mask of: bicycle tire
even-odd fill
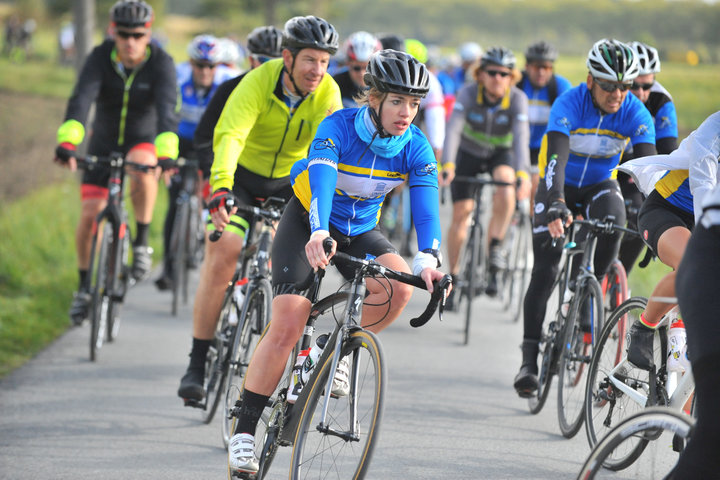
[[[525,214],[521,213],[516,228],[516,238],[511,255],[512,263],[511,262],[512,273],[508,290],[508,305],[505,310],[509,310],[510,317],[513,322],[518,322],[523,315],[523,309],[524,297],[529,280],[530,268],[530,264],[528,256],[530,255],[530,236],[529,217]]]
[[[199,253],[198,251],[200,243],[199,235],[200,221],[201,216],[199,198],[195,195],[191,195],[189,201],[187,239],[185,253],[184,271],[185,271],[182,284],[182,295],[183,305],[187,305],[189,296],[189,270],[200,264],[198,259]]]
[[[593,447],[615,426],[630,415],[644,410],[645,406],[633,401],[627,394],[615,387],[609,376],[612,369],[622,362],[624,372],[614,375],[615,379],[627,385],[632,385],[634,389],[643,388],[646,395],[649,389],[649,374],[645,370],[638,369],[628,362],[624,356],[618,361],[616,342],[621,341],[617,337],[617,323],[623,321],[630,323],[638,318],[647,305],[647,299],[640,297],[631,297],[616,309],[606,323],[591,362],[585,392],[585,425],[589,445]],[[622,468],[632,463],[641,454],[644,447],[640,442],[637,446],[608,461],[608,469]],[[663,350],[658,331],[654,344],[656,362],[660,365]]]
[[[178,206],[173,223],[170,244],[170,250],[172,257],[172,291],[171,312],[173,316],[177,316],[178,306],[181,294],[181,290],[184,284],[187,273],[187,261],[186,257],[187,251],[188,226],[190,211],[190,206],[188,202],[184,201]]]
[[[367,472],[376,442],[382,415],[386,381],[385,365],[382,350],[376,336],[371,332],[363,330],[351,332],[342,349],[342,355],[350,355],[350,393],[343,397],[331,398],[327,418],[331,428],[340,434],[326,434],[316,429],[316,423],[323,407],[324,400],[323,395],[330,373],[334,353],[330,354],[320,368],[313,384],[305,387],[311,390],[302,408],[293,446],[290,479],[294,480],[314,478],[362,479]],[[366,422],[357,429],[360,434],[358,441],[348,441],[338,435],[350,431],[350,426],[339,426],[339,419],[348,413],[353,400],[355,400],[353,407],[357,413],[357,423]],[[339,458],[344,454],[349,454],[351,459]]]
[[[107,220],[102,227],[102,236],[96,235],[93,240],[91,251],[91,263],[90,267],[91,277],[91,285],[90,289],[91,295],[90,322],[91,326],[90,343],[90,360],[95,362],[103,344],[106,333],[108,306],[110,299],[108,295],[108,255],[109,245],[112,240],[113,228]]]
[[[119,245],[119,249],[114,248],[113,255],[115,259],[112,299],[108,314],[107,336],[106,337],[107,342],[112,342],[118,337],[121,320],[120,311],[127,289],[127,285],[130,270],[129,261],[130,241],[131,235],[130,230],[127,225],[127,218],[124,218],[121,232],[125,232],[120,239]]]
[[[263,278],[250,286],[245,297],[239,324],[231,341],[228,353],[229,362],[222,387],[223,397],[223,413],[221,425],[222,438],[226,448],[233,433],[233,420],[232,411],[235,407],[236,401],[240,396],[246,373],[251,357],[260,338],[269,322],[272,296],[272,288],[268,279]]]
[[[222,389],[225,383],[229,361],[229,347],[238,325],[229,324],[229,316],[231,309],[235,309],[239,319],[241,313],[232,298],[232,285],[226,291],[214,337],[206,357],[205,375],[203,384],[205,389],[205,407],[201,413],[202,422],[209,424],[214,417],[220,402]]]
[[[678,456],[673,454],[667,447],[679,438],[685,441],[689,439],[693,433],[694,421],[687,415],[669,408],[659,407],[650,407],[625,419],[617,425],[594,447],[583,465],[577,478],[579,480],[589,480],[603,477],[606,472],[602,468],[606,466],[608,458],[626,441],[639,439],[646,444],[651,443],[661,449],[659,455],[654,455],[641,465],[637,465],[637,472],[641,474],[643,478],[663,478],[674,467]],[[651,442],[648,438],[655,438]]]
[[[586,381],[594,347],[600,338],[604,315],[603,294],[599,283],[594,276],[587,276],[576,288],[576,292],[571,303],[565,325],[565,332],[562,351],[559,361],[558,376],[558,418],[561,432],[567,439],[575,436],[582,426],[584,420],[585,394]],[[582,326],[582,317],[590,313],[590,332],[584,332]],[[584,306],[589,302],[589,307]]]
[[[470,337],[470,325],[472,321],[472,311],[473,301],[482,287],[480,280],[481,276],[484,271],[483,229],[480,222],[476,222],[471,231],[466,250],[469,256],[467,259],[465,276],[466,282],[466,287],[464,291],[467,302],[465,308],[465,324],[463,342],[464,345],[468,345]]]
[[[622,263],[616,259],[611,265],[607,273],[603,278],[602,283],[602,288],[606,314],[605,317],[608,318],[616,308],[629,298],[629,295],[626,271]],[[624,334],[624,329],[622,333]]]
[[[545,319],[543,323],[544,327],[542,332],[539,346],[540,362],[538,377],[538,390],[535,395],[528,398],[528,406],[531,414],[536,414],[540,412],[545,405],[550,389],[552,382],[552,378],[555,373],[557,361],[557,356],[556,339],[562,326],[562,319],[559,312],[560,304],[558,283],[556,282],[552,289],[551,295],[547,303]]]

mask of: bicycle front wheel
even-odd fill
[[[691,437],[694,423],[691,417],[681,412],[661,407],[651,407],[626,419],[609,432],[607,436],[595,446],[583,466],[577,478],[583,480],[613,478],[637,478],[662,479],[673,469],[687,440]],[[639,443],[647,444],[645,452],[631,468],[620,475],[616,472],[603,469],[610,459],[615,458],[617,450],[626,451],[634,448]],[[629,443],[630,447],[625,446]]]
[[[269,322],[272,296],[272,289],[269,281],[263,278],[249,289],[243,307],[243,311],[236,335],[231,344],[233,349],[229,353],[230,361],[223,388],[224,396],[222,426],[222,433],[223,441],[226,448],[233,433],[234,418],[232,414],[236,402],[239,398],[245,375],[256,346]]]
[[[90,289],[92,301],[90,315],[91,330],[90,339],[90,360],[95,361],[106,336],[107,320],[111,302],[109,286],[111,282],[108,266],[109,252],[113,235],[113,227],[107,220],[93,240],[90,271],[92,276]]]
[[[584,420],[585,390],[586,381],[594,347],[599,339],[604,317],[603,297],[600,285],[595,277],[587,276],[577,287],[575,295],[572,301],[566,322],[564,341],[562,346],[558,374],[558,419],[561,432],[567,438],[572,438],[580,429]]]
[[[187,255],[188,233],[190,210],[190,204],[186,201],[178,205],[173,224],[170,243],[170,253],[172,257],[172,300],[171,309],[172,315],[177,315],[178,305],[187,274]]]
[[[337,398],[330,397],[326,420],[321,424],[327,382],[332,364],[333,353],[323,362],[313,385],[304,387],[311,390],[301,413],[293,447],[290,479],[294,480],[311,478],[361,479],[366,475],[377,439],[382,414],[386,381],[386,375],[382,350],[377,338],[372,332],[360,330],[352,333],[342,348],[342,354],[349,360],[350,389],[348,394]]]
[[[483,287],[481,283],[485,269],[483,241],[483,234],[482,227],[479,223],[475,223],[472,228],[466,248],[467,262],[464,276],[465,282],[465,287],[464,291],[467,303],[466,304],[464,338],[464,345],[469,344],[470,330],[470,326],[472,319],[472,307],[473,301]]]

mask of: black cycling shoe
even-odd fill
[[[520,369],[514,380],[514,387],[519,397],[524,398],[528,398],[534,396],[539,387],[539,384],[537,376],[537,372],[533,372],[531,366],[523,365]]]
[[[498,293],[498,283],[499,271],[491,270],[489,274],[488,283],[485,288],[485,292],[488,296],[495,297]]]
[[[202,401],[205,396],[205,390],[203,385],[204,379],[204,370],[193,368],[188,368],[188,369],[184,376],[182,377],[178,391],[178,396],[187,401],[195,401],[197,402]]]
[[[80,326],[84,320],[88,317],[90,308],[91,298],[90,294],[84,291],[79,291],[74,293],[73,300],[69,312],[70,319],[73,326]]]
[[[458,298],[455,296],[460,294],[456,292],[460,291],[457,283],[458,279],[456,275],[452,275],[452,280],[453,288],[447,296],[445,302],[444,311],[457,311],[458,307],[457,302]]]
[[[155,284],[158,290],[163,291],[171,290],[173,287],[173,280],[170,274],[164,271],[160,277],[155,280]]]

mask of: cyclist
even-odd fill
[[[475,70],[483,52],[481,46],[475,42],[466,42],[458,47],[458,55],[460,60],[460,64],[446,70],[440,71],[437,76],[442,87],[445,100],[445,107],[448,117],[448,121],[453,109],[457,93],[464,84],[472,80],[473,71]]]
[[[557,48],[545,41],[539,41],[528,46],[525,53],[526,66],[518,86],[527,95],[529,102],[528,110],[530,127],[530,156],[532,189],[531,194],[531,200],[535,195],[539,181],[538,164],[538,157],[542,141],[547,125],[551,107],[557,97],[572,87],[571,83],[565,78],[554,73],[554,64],[558,55]]]
[[[199,121],[205,109],[218,86],[215,80],[215,73],[220,59],[220,47],[215,37],[211,35],[199,35],[194,38],[188,46],[189,63],[192,70],[192,76],[186,81],[178,84],[181,99],[180,120],[178,128],[179,146],[179,156],[186,158],[194,158],[193,136]],[[169,197],[168,208],[164,225],[164,258],[162,275],[154,282],[159,290],[166,290],[172,287],[172,252],[169,251],[174,218],[176,213],[176,202],[182,187],[182,177],[178,174],[172,176],[168,187]]]
[[[377,38],[368,32],[362,31],[358,31],[349,36],[344,45],[347,69],[338,73],[333,76],[340,89],[344,108],[356,107],[357,105],[355,98],[359,96],[366,87],[364,80],[364,76],[370,56],[374,53],[380,50],[382,46]]]
[[[219,85],[209,102],[195,130],[194,139],[194,146],[200,163],[200,167],[203,172],[203,177],[208,179],[214,156],[212,148],[214,130],[223,109],[230,95],[247,73],[245,73],[226,81]],[[247,48],[250,53],[249,57],[250,69],[254,69],[271,59],[280,57],[282,53],[282,31],[275,26],[264,26],[253,29],[247,38]]]
[[[279,380],[290,352],[301,334],[310,311],[310,301],[293,286],[306,277],[310,269],[325,268],[328,263],[322,241],[329,236],[333,238],[333,248],[363,258],[368,254],[375,256],[379,262],[395,270],[410,272],[408,265],[377,227],[377,219],[385,194],[408,177],[420,252],[414,258],[412,271],[423,278],[431,290],[433,280],[439,280],[443,274],[436,269],[439,264],[440,228],[437,194],[437,164],[429,143],[412,121],[418,111],[421,97],[428,93],[427,68],[408,54],[392,50],[382,50],[371,57],[365,79],[370,88],[360,108],[341,110],[323,121],[310,147],[308,158],[295,163],[292,171],[294,196],[280,221],[273,246],[273,283],[276,296],[273,301],[271,326],[258,345],[247,372],[236,432],[229,444],[229,464],[232,471],[255,473],[259,466],[254,454],[254,433],[260,415]],[[388,326],[402,311],[412,295],[412,287],[393,281],[389,285],[370,280],[362,324],[375,333]],[[340,269],[344,276],[351,277],[354,273]],[[336,379],[341,383],[343,373],[340,369]],[[394,292],[388,300],[387,290]]]
[[[633,83],[630,91],[641,100],[654,118],[656,134],[656,149],[659,154],[668,154],[677,148],[678,131],[676,110],[672,98],[665,88],[655,80],[655,75],[660,72],[660,59],[656,49],[638,41],[629,43],[638,57],[640,73]],[[644,197],[628,175],[619,171],[617,176],[628,210],[628,227],[637,229],[637,214],[643,202]],[[624,236],[618,256],[628,274],[629,274],[644,246],[643,240],[635,236]],[[630,144],[623,155],[623,163],[633,158],[632,146]]]
[[[681,454],[675,469],[668,475],[667,480],[676,480],[682,478],[717,478],[720,467],[720,458],[717,453],[720,442],[720,418],[717,414],[717,399],[720,394],[720,384],[718,377],[720,370],[720,330],[716,313],[720,307],[716,290],[719,281],[720,263],[718,255],[720,242],[720,189],[716,188],[713,192],[705,196],[702,203],[705,210],[692,235],[677,274],[677,296],[686,327],[687,347],[690,357],[695,385],[695,396],[694,413],[697,419],[691,439]],[[701,150],[707,151],[709,145],[713,145],[715,159],[719,156],[717,139],[720,128],[720,116],[714,114],[715,136],[704,138],[715,142],[701,144]],[[709,164],[712,159],[706,158]]]
[[[454,175],[473,176],[481,172],[491,172],[493,180],[514,183],[517,176],[522,182],[516,196],[521,199],[528,197],[530,189],[529,175],[529,150],[528,98],[522,91],[513,86],[520,77],[513,52],[505,47],[492,47],[483,54],[475,74],[476,82],[468,84],[459,90],[452,115],[448,123],[442,158],[443,184],[450,184],[453,204],[453,218],[447,234],[447,239],[450,274],[457,276],[459,269],[459,259],[461,247],[467,236],[467,221],[475,206],[473,186],[463,182],[453,182]],[[502,247],[502,242],[514,211],[516,198],[515,189],[511,187],[496,187],[493,197],[493,206],[488,228],[490,276],[486,291],[490,296],[497,293],[497,273],[506,266],[506,259]],[[450,294],[450,306],[454,309],[454,295]]]
[[[530,397],[538,386],[537,355],[546,306],[563,248],[562,242],[550,241],[561,236],[575,214],[598,219],[613,218],[616,224],[625,225],[625,207],[617,182],[612,176],[612,171],[617,164],[627,141],[632,142],[637,158],[655,153],[655,130],[650,113],[635,96],[626,94],[639,72],[637,58],[629,46],[616,40],[601,39],[590,49],[586,63],[589,71],[586,82],[569,90],[554,102],[539,157],[540,182],[535,199],[533,222],[533,242],[534,264],[524,303],[524,333],[522,347],[522,364],[513,384],[520,397]],[[596,276],[602,277],[617,254],[619,243],[618,235],[601,235],[598,240],[594,263]]]
[[[230,95],[215,128],[213,142],[215,155],[210,174],[210,184],[214,192],[208,206],[212,221],[207,231],[219,230],[225,233],[217,242],[206,242],[206,253],[195,298],[193,317],[193,342],[188,369],[181,381],[178,393],[181,398],[199,401],[204,397],[203,381],[206,355],[214,335],[226,285],[232,277],[242,244],[248,220],[235,214],[236,208],[228,214],[225,208],[228,199],[236,197],[241,203],[255,205],[259,203],[257,199],[272,196],[290,198],[292,192],[289,177],[292,164],[304,155],[320,122],[325,116],[341,107],[339,88],[326,71],[329,59],[338,49],[338,35],[334,27],[325,20],[314,16],[290,18],[284,26],[282,58],[268,61],[248,73]]]
[[[111,29],[114,38],[106,40],[92,51],[85,62],[68,104],[64,122],[58,130],[57,138],[56,161],[74,170],[76,166],[76,147],[84,141],[87,118],[92,102],[97,106],[88,151],[94,155],[106,156],[115,150],[124,153],[128,160],[146,165],[156,165],[159,159],[175,159],[178,153],[177,118],[176,110],[177,90],[173,58],[151,41],[152,9],[145,1],[129,0],[116,2],[110,10]],[[76,234],[80,286],[74,297],[70,312],[71,321],[78,326],[87,316],[90,301],[88,279],[93,223],[97,215],[106,206],[108,170],[95,169],[84,171],[81,188],[82,210]],[[130,175],[134,211],[137,222],[136,236],[133,245],[132,276],[139,281],[148,274],[152,263],[152,250],[148,245],[148,233],[157,192],[158,174],[133,171]]]
[[[625,163],[620,168],[631,174],[643,192],[649,193],[638,214],[638,223],[642,237],[663,263],[673,269],[658,282],[650,296],[647,307],[638,320],[631,328],[631,338],[628,354],[630,361],[640,368],[651,368],[651,363],[640,361],[644,358],[651,359],[653,331],[665,313],[671,308],[671,304],[653,301],[653,297],[675,297],[676,272],[684,254],[693,229],[702,212],[702,203],[707,194],[717,184],[718,158],[720,151],[720,111],[712,115],[683,141],[678,148],[669,154],[643,158]]]

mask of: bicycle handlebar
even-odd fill
[[[421,277],[403,272],[396,271],[377,262],[373,259],[360,259],[341,252],[336,252],[331,259],[331,263],[339,263],[354,267],[363,269],[370,274],[377,274],[427,291],[426,283]],[[439,315],[442,320],[447,290],[453,282],[451,277],[448,273],[439,281],[433,282],[434,289],[429,302],[424,312],[419,316],[410,320],[410,326],[419,327],[427,323],[440,306]],[[308,289],[316,278],[324,274],[323,268],[316,272],[312,271],[305,279],[295,284],[295,290],[302,291]],[[328,237],[323,243],[326,252],[329,253],[332,247],[332,240]]]
[[[592,232],[611,234],[615,232],[621,232],[636,236],[640,236],[640,233],[636,230],[631,229],[615,224],[612,220],[606,219],[602,220],[594,219],[574,219],[570,227],[572,228],[572,225],[584,225],[589,227]],[[555,247],[559,238],[564,238],[564,234],[562,237],[554,238],[552,240],[552,247]]]
[[[154,165],[148,165],[130,161],[123,156],[118,154],[118,155],[102,156],[88,155],[83,157],[81,156],[76,157],[78,168],[91,169],[97,166],[103,166],[116,167],[129,166],[139,171],[148,172],[149,170],[162,166],[158,164]]]
[[[261,217],[266,220],[271,222],[281,220],[282,212],[275,208],[266,209],[254,206],[242,205],[236,205],[235,198],[231,198],[226,201],[225,209],[229,214],[234,207],[238,207],[236,213],[240,212],[245,213],[254,217]],[[222,231],[214,230],[209,236],[210,242],[217,242],[222,235]]]

